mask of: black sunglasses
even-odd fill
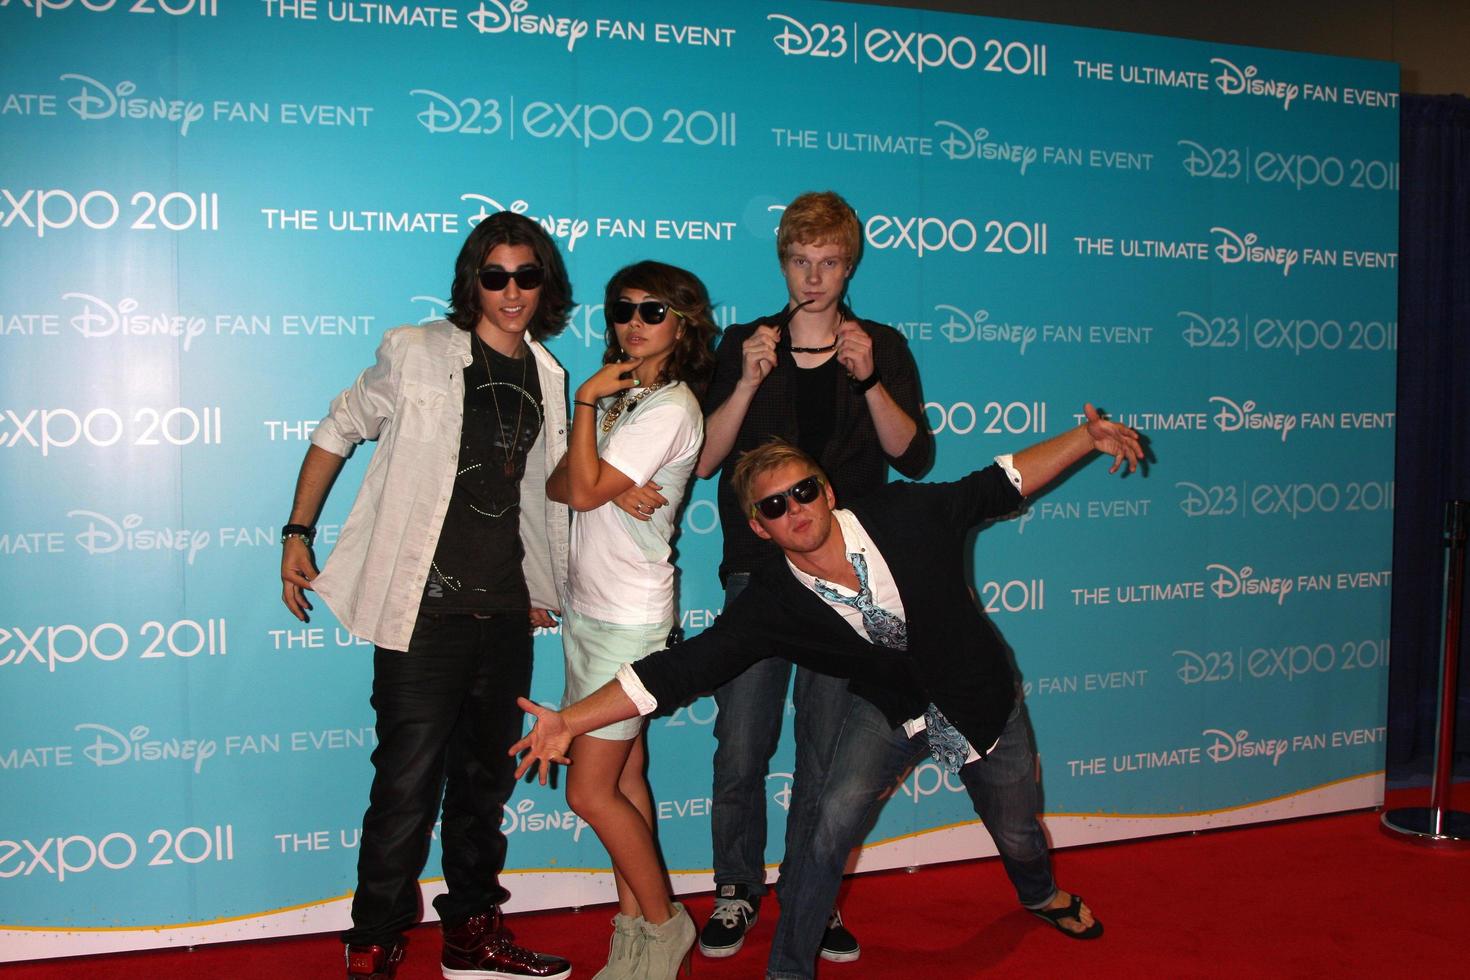
[[[684,316],[667,304],[654,300],[645,300],[639,303],[619,299],[607,306],[608,315],[614,324],[625,324],[631,321],[636,311],[644,324],[655,325],[661,323],[670,311],[680,318]]]
[[[799,481],[783,491],[760,499],[753,502],[750,509],[751,516],[755,517],[758,512],[768,520],[776,520],[788,511],[787,497],[801,504],[808,504],[816,500],[825,484],[822,478],[813,474]]]
[[[512,271],[490,266],[480,268],[478,275],[481,286],[488,291],[497,292],[504,290],[513,277],[519,289],[530,290],[540,287],[544,280],[544,269],[540,266],[526,266]]]

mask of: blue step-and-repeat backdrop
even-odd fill
[[[1058,846],[1370,805],[1381,799],[1392,517],[1397,250],[1397,66],[1030,23],[821,2],[490,0],[473,5],[345,0],[0,0],[0,700],[0,960],[332,929],[344,924],[374,743],[369,650],[324,613],[302,626],[280,604],[278,533],[311,428],[392,326],[442,315],[457,247],[479,217],[505,207],[535,217],[560,240],[581,304],[552,350],[578,383],[598,361],[601,284],[622,263],[653,256],[701,274],[726,325],[778,310],[785,297],[772,242],[781,207],[802,190],[836,188],[864,218],[866,251],[850,292],[855,311],[903,331],[920,366],[941,479],[1074,425],[1087,399],[1148,435],[1156,460],[1146,476],[1111,478],[1096,464],[976,538],[975,593],[1016,653],[1040,750],[1047,824]],[[505,810],[514,909],[589,904],[612,898],[605,853],[556,788],[521,787]],[[680,889],[708,888],[712,701],[703,699],[651,724],[651,769],[664,853]],[[925,763],[904,778],[856,866],[872,868],[994,853],[957,781]],[[720,611],[718,519],[709,481],[697,485],[681,519],[682,620],[697,632]],[[329,551],[363,473],[364,451],[350,461],[324,515],[318,556]],[[563,686],[559,638],[550,633],[537,639],[536,698],[555,703]],[[783,746],[770,778],[771,862],[778,861],[791,755]],[[436,847],[424,888],[439,888]]]

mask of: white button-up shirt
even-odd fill
[[[455,481],[463,420],[464,370],[472,360],[469,333],[441,319],[422,326],[404,326],[386,332],[374,363],[337,397],[310,439],[320,449],[346,458],[362,441],[380,439],[342,532],[313,587],[348,631],[386,649],[407,650]],[[541,429],[527,456],[520,504],[520,534],[525,555],[523,565],[532,607],[560,610],[567,587],[568,510],[545,497],[545,481],[566,450],[565,372],[543,345],[526,339],[535,361],[544,408]]]

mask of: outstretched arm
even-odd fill
[[[747,669],[752,663],[774,653],[770,640],[741,626],[753,616],[766,615],[758,598],[759,586],[755,583],[730,604],[716,621],[697,636],[676,647],[658,651],[619,670],[619,675],[585,698],[556,712],[523,698],[517,700],[520,707],[536,719],[531,731],[509,749],[512,756],[527,752],[516,773],[518,779],[535,764],[544,785],[551,763],[568,764],[567,750],[574,737],[616,722],[656,711],[659,705],[676,705],[702,691],[711,690]]]
[[[532,730],[510,748],[509,754],[513,756],[526,752],[514,775],[518,779],[535,764],[538,768],[539,783],[546,786],[550,763],[571,764],[566,752],[574,737],[609,724],[638,716],[638,708],[624,691],[620,682],[614,679],[584,699],[557,712],[524,698],[517,698],[518,705],[536,719]]]
[[[1091,402],[1084,407],[1087,422],[1060,435],[1022,450],[1014,455],[1013,464],[1022,476],[1022,492],[1029,496],[1039,491],[1066,469],[1094,451],[1113,456],[1113,463],[1108,472],[1115,473],[1126,460],[1129,473],[1135,471],[1144,454],[1138,436],[1134,430],[1102,418]]]

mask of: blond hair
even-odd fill
[[[791,463],[800,464],[822,478],[824,483],[828,482],[825,474],[818,463],[804,451],[779,437],[773,436],[763,444],[743,454],[737,462],[732,475],[731,484],[743,511],[748,513],[754,502],[753,486],[761,476]]]

